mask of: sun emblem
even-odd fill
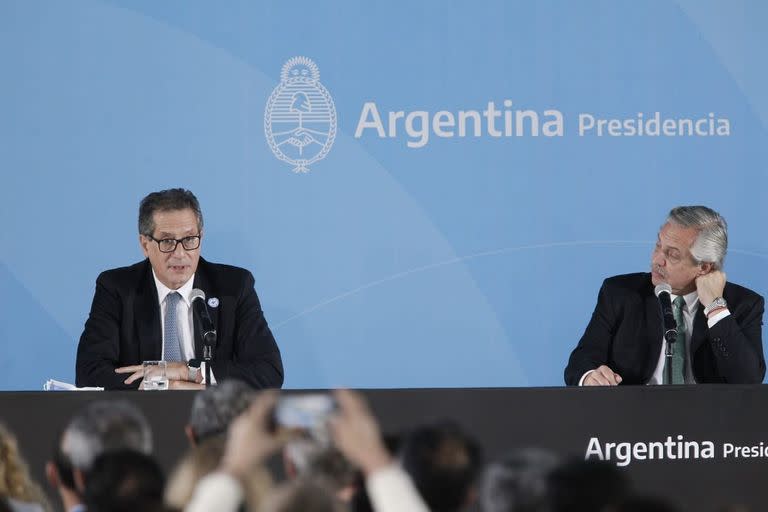
[[[281,82],[273,91],[268,100],[265,111],[264,126],[267,141],[273,153],[277,158],[294,166],[293,171],[297,173],[305,173],[309,171],[309,165],[323,159],[331,149],[335,138],[337,127],[337,119],[334,103],[328,91],[319,81],[320,75],[318,67],[311,59],[299,56],[292,58],[285,63],[281,72]]]

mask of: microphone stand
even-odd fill
[[[203,361],[205,364],[205,387],[207,388],[211,386],[211,366],[213,350],[217,344],[217,331],[211,326],[207,331],[197,308],[193,307],[193,316],[195,320],[196,326],[201,336],[203,344]],[[193,303],[197,300],[204,300],[204,294],[202,294],[202,299],[193,299]]]
[[[675,343],[677,340],[677,332],[678,326],[673,312],[671,300],[671,288],[669,284],[665,283],[660,283],[655,287],[654,292],[658,299],[662,318],[663,331],[663,337],[666,342],[665,359],[664,380],[667,384],[672,383],[672,361],[675,349]]]
[[[217,335],[216,331],[210,331],[206,333],[205,332],[203,352],[203,360],[205,363],[205,374],[206,388],[211,387],[211,365],[213,348],[217,345]]]
[[[669,329],[663,334],[666,341],[665,358],[665,365],[664,370],[666,383],[672,383],[672,360],[674,353],[675,345],[677,338],[676,329]]]

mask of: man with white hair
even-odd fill
[[[72,418],[62,433],[55,450],[53,460],[46,464],[46,475],[50,484],[58,491],[66,512],[75,512],[84,510],[82,503],[86,480],[95,460],[102,454],[126,450],[131,450],[147,455],[152,454],[152,433],[147,420],[143,413],[134,405],[126,401],[103,400],[90,403]]]
[[[704,206],[681,206],[672,209],[660,230],[651,260],[651,272],[621,275],[606,279],[601,288],[593,315],[565,370],[565,383],[571,385],[732,383],[760,383],[766,373],[762,344],[763,297],[744,287],[728,282],[722,269],[727,247],[727,223],[718,213]],[[670,373],[665,371],[666,362],[662,318],[654,287],[661,284],[669,285],[675,320],[678,327]]]

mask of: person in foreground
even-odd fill
[[[193,316],[193,290],[202,290],[218,335],[211,364],[212,382],[236,377],[256,388],[280,387],[283,382],[283,367],[279,350],[262,311],[251,273],[241,268],[207,262],[200,255],[203,233],[203,217],[197,198],[187,189],[171,189],[149,194],[141,202],[139,210],[139,242],[146,259],[131,266],[109,270],[99,275],[91,310],[78,346],[76,366],[76,382],[78,386],[99,386],[109,389],[132,389],[138,386],[143,376],[141,362],[151,360],[166,360],[170,388],[187,389],[203,387],[205,371],[202,335]]]
[[[341,389],[333,392],[339,409],[329,423],[334,445],[348,460],[360,468],[365,476],[365,484],[375,512],[428,512],[428,508],[407,473],[401,469],[385,447],[378,424],[362,396],[356,392]],[[242,480],[257,466],[262,463],[291,438],[270,430],[270,419],[278,397],[277,392],[270,389],[259,394],[250,408],[235,420],[229,428],[225,450],[219,471],[210,474],[200,481],[185,512],[203,512],[214,509],[220,512],[237,511],[243,497]],[[329,486],[320,491],[314,481],[299,479],[275,490],[274,499],[268,499],[263,510],[309,510],[305,507],[292,506],[303,502],[302,496],[325,492],[325,496],[316,496],[314,509],[335,512],[340,504],[334,497]]]
[[[119,400],[101,400],[90,403],[75,413],[62,432],[55,446],[52,460],[47,463],[45,469],[47,478],[52,488],[58,492],[64,510],[68,512],[82,512],[84,494],[89,478],[93,473],[94,461],[102,455],[118,451],[129,450],[148,455],[152,453],[153,445],[153,435],[148,421],[142,412],[130,402]]]
[[[582,338],[572,353],[564,373],[567,385],[669,384],[692,383],[761,383],[765,374],[765,363],[762,346],[763,297],[744,287],[726,281],[723,264],[727,248],[727,224],[718,213],[704,206],[680,206],[672,209],[660,231],[651,259],[651,272],[620,275],[606,279],[600,290],[595,310]],[[669,383],[664,371],[666,342],[663,338],[663,322],[660,306],[653,288],[664,283],[669,284],[678,334],[672,366],[672,379]]]
[[[11,431],[6,428],[3,423],[0,423],[0,503],[0,512],[3,504],[9,512],[39,512],[50,511],[51,509],[40,486],[30,477],[28,466],[26,461],[20,452],[16,438]]]

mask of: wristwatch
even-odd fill
[[[727,308],[727,303],[723,297],[717,297],[716,299],[704,308],[704,313],[706,317],[712,311],[719,308]]]
[[[187,364],[188,372],[188,381],[197,382],[200,371],[202,361],[198,359],[190,359]]]

